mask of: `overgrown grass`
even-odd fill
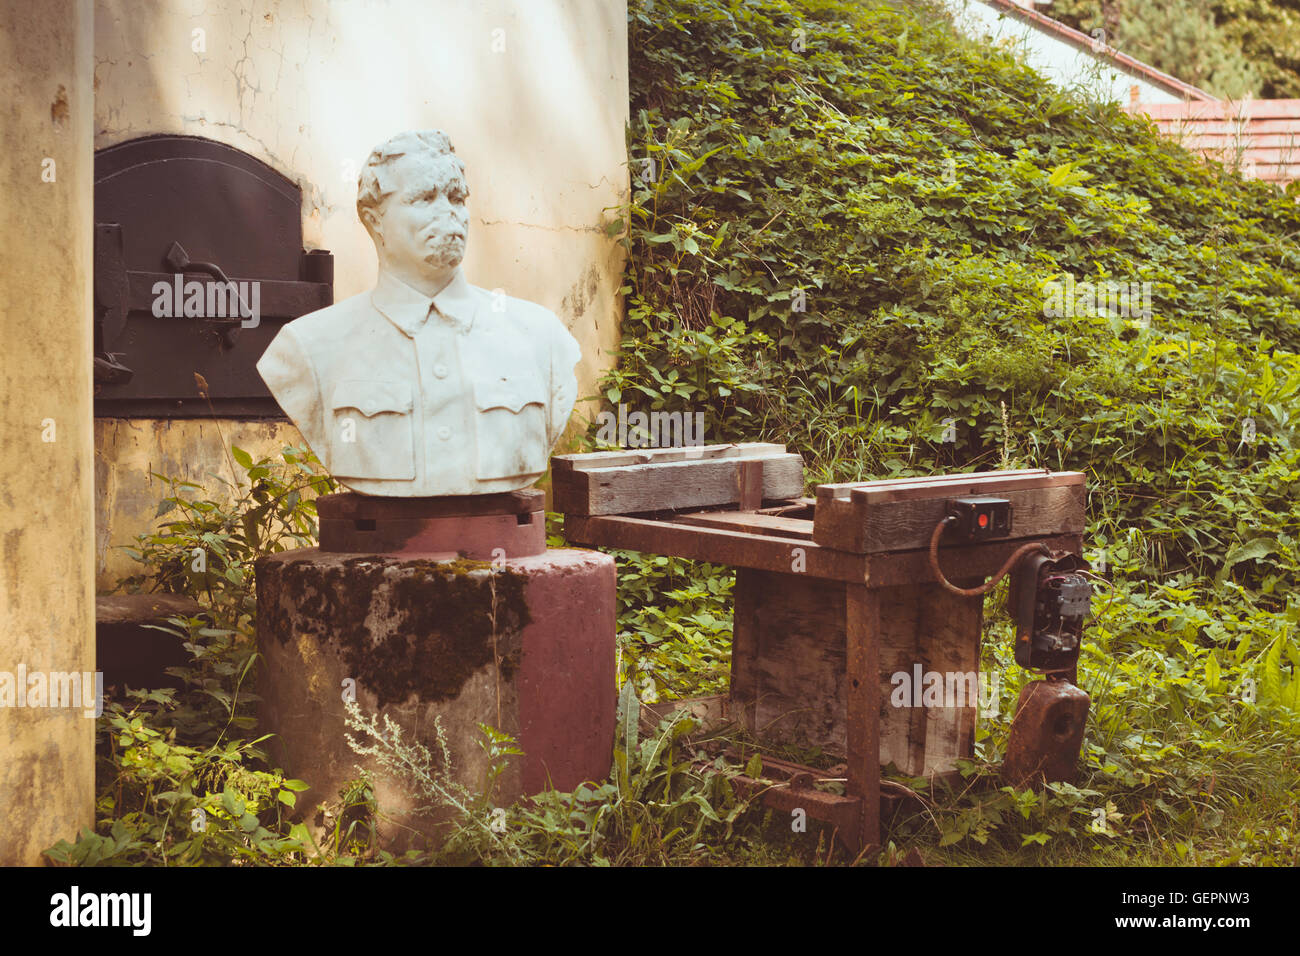
[[[603,385],[606,398],[645,411],[706,412],[708,440],[780,440],[806,457],[808,483],[1038,465],[1088,475],[1088,554],[1115,585],[1090,623],[1080,680],[1093,696],[1079,785],[1040,795],[1005,790],[995,774],[1023,673],[1011,665],[1009,635],[988,601],[984,668],[1003,677],[1002,711],[984,724],[961,791],[926,795],[926,810],[896,824],[892,840],[936,860],[958,863],[1294,863],[1300,652],[1296,637],[1300,462],[1293,409],[1300,386],[1299,214],[1292,197],[1202,162],[1111,105],[1051,87],[1008,54],[956,36],[930,6],[817,0],[672,0],[630,10],[633,107],[629,146],[634,195],[629,214],[610,227],[628,242],[627,316],[619,365]],[[717,569],[626,554],[621,567],[626,651],[668,697],[713,692],[728,601]],[[1080,305],[1072,316],[1047,314],[1052,281],[1151,282],[1154,314],[1143,318]],[[689,612],[709,625],[669,643],[655,596],[671,588],[693,596]]]

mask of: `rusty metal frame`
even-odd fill
[[[760,754],[764,777],[776,781],[772,783],[742,774],[729,778],[732,785],[742,796],[761,799],[768,808],[788,813],[802,809],[807,816],[832,826],[836,834],[845,845],[857,852],[879,839],[862,842],[862,832],[864,799],[859,796],[835,794],[816,789],[815,783],[825,772],[803,765],[781,760]],[[698,770],[707,771],[713,768],[708,762],[696,765]]]

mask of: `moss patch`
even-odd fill
[[[366,556],[326,563],[307,556],[297,560],[264,559],[258,563],[258,611],[261,630],[282,644],[293,634],[305,634],[339,651],[351,677],[377,696],[380,707],[416,696],[420,701],[437,702],[455,698],[471,675],[498,657],[503,678],[512,680],[522,659],[521,631],[531,620],[525,597],[526,577],[507,568],[494,571],[488,562],[461,560],[450,562]]]

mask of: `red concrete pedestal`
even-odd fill
[[[489,495],[412,498],[385,498],[348,492],[325,495],[317,499],[322,552],[410,554],[439,560],[461,558],[487,561],[538,554],[545,552],[545,494],[539,490],[528,490]]]
[[[390,716],[412,738],[439,754],[433,719],[440,719],[451,754],[452,778],[480,794],[488,767],[478,724],[487,724],[514,735],[526,756],[512,757],[492,799],[496,807],[550,786],[569,791],[585,780],[604,780],[609,773],[615,721],[615,565],[611,555],[567,548],[494,561],[437,560],[443,553],[336,553],[303,548],[263,558],[257,564],[260,717],[272,758],[290,775],[312,784],[300,803],[310,820],[318,804],[335,800],[342,784],[358,776],[358,763],[375,773],[378,806],[390,819],[381,832],[386,844],[399,849],[413,844],[413,833],[436,836],[439,814],[415,816],[411,811],[425,800],[382,775],[375,761],[357,756],[346,740],[344,696],[352,692],[364,713]],[[468,540],[490,543],[501,515],[460,516]]]

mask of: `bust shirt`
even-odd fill
[[[581,356],[577,343],[554,314],[538,305],[471,286],[458,268],[451,282],[432,300],[383,271],[374,289],[286,324],[256,366],[266,383],[331,473],[354,492],[393,496],[432,496],[494,493],[529,487],[546,469],[550,450],[565,426],[577,396],[573,367]]]

